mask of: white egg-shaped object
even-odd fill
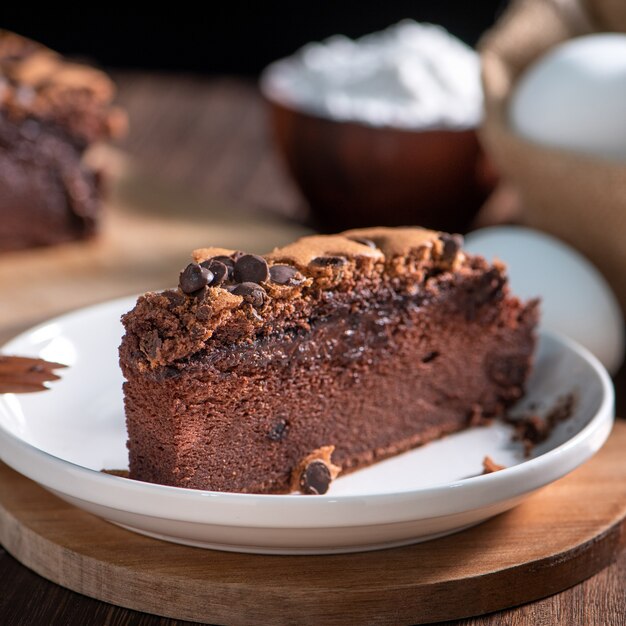
[[[509,122],[517,133],[537,143],[610,159],[626,160],[626,33],[601,33],[572,39],[551,49],[526,70],[515,85],[510,101]]]
[[[624,320],[616,298],[607,282],[597,269],[578,252],[566,244],[547,234],[523,227],[513,226],[499,226],[477,230],[466,237],[465,249],[471,253],[483,255],[487,260],[498,259],[506,263],[512,292],[523,299],[538,297],[542,300],[540,326],[570,337],[591,351],[612,374],[618,369],[624,357]]]

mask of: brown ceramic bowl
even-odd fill
[[[313,220],[321,230],[334,231],[354,227],[378,225],[408,225],[415,224],[446,231],[465,232],[495,183],[481,151],[475,130],[409,130],[386,127],[374,127],[359,123],[331,120],[289,107],[268,97],[266,92],[275,141],[290,173],[310,205]]]

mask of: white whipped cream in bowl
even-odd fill
[[[387,126],[406,129],[447,128],[457,129],[477,127],[482,117],[482,94],[479,57],[475,51],[440,26],[405,20],[384,30],[353,40],[341,35],[335,35],[319,43],[309,43],[291,56],[272,63],[261,75],[261,89],[266,98],[291,108],[338,121],[352,121],[374,126]]]

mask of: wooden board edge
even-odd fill
[[[252,622],[268,624],[320,624],[340,622],[344,624],[388,624],[409,623],[416,624],[477,616],[522,604],[555,594],[579,583],[611,564],[626,545],[626,518],[621,519],[592,540],[559,554],[473,578],[437,583],[426,589],[418,585],[375,592],[356,591],[346,596],[345,588],[318,598],[313,592],[306,600],[306,593],[296,598],[286,597],[279,592],[267,594],[261,605],[256,598],[251,603],[248,590],[243,585],[226,585],[212,589],[200,589],[190,580],[189,593],[183,595],[177,590],[168,590],[166,584],[150,593],[143,592],[144,585],[154,585],[154,581],[136,571],[134,584],[128,585],[128,572],[121,567],[84,556],[57,545],[31,529],[23,526],[0,502],[0,512],[4,522],[0,527],[0,542],[10,554],[24,565],[46,579],[83,595],[126,608],[169,618],[223,624],[248,624]],[[506,589],[508,594],[504,597],[499,590]]]

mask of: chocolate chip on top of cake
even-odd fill
[[[232,340],[236,333],[241,341],[258,333],[267,334],[286,326],[307,327],[311,317],[321,315],[323,309],[366,306],[368,290],[377,289],[385,282],[393,283],[393,289],[412,291],[418,283],[426,282],[427,274],[452,270],[462,262],[463,254],[460,250],[460,237],[456,236],[454,254],[449,243],[451,236],[419,228],[392,229],[373,228],[348,231],[340,235],[306,237],[262,257],[222,248],[204,248],[193,251],[193,261],[179,274],[179,290],[145,294],[138,302],[138,310],[162,311],[168,320],[167,326],[157,330],[161,339],[159,348],[144,351],[145,361],[136,363],[138,367],[156,367],[189,355],[198,350],[217,333],[216,342],[224,333]],[[185,339],[178,333],[185,328]]]
[[[536,301],[525,304],[509,294],[503,267],[463,253],[461,237],[417,228],[371,228],[344,232],[338,235],[306,237],[263,256],[219,248],[194,250],[192,263],[180,273],[178,289],[142,295],[134,309],[122,318],[126,331],[120,350],[123,374],[132,478],[177,486],[238,492],[283,493],[296,486],[310,493],[320,493],[327,478],[362,467],[444,435],[493,418],[521,396],[531,362],[538,311]],[[331,459],[318,459],[308,473],[303,470],[317,450],[333,450]]]

